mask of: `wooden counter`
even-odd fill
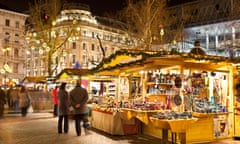
[[[215,139],[224,138],[230,138],[231,136],[229,130],[230,132],[228,121],[228,117],[229,113],[213,113],[209,114],[205,113],[193,113],[194,117],[198,119],[197,120],[187,128],[185,133],[186,143],[198,143],[211,142],[217,140]],[[167,134],[168,138],[172,137],[171,133],[175,131],[177,132],[177,131],[173,129],[173,131],[172,131],[169,123],[162,121],[157,124],[155,124],[151,123],[147,125],[144,125],[143,129],[143,133],[146,134],[162,138]],[[221,130],[221,122],[225,123],[224,130]],[[183,136],[177,135],[177,140],[181,140]],[[167,133],[162,130],[163,129],[168,129]],[[152,118],[151,121],[153,121]]]
[[[137,134],[138,130],[138,126],[135,122],[135,119],[125,120],[121,118],[121,114],[118,112],[107,112],[94,109],[92,109],[91,125],[95,128],[110,134],[113,135],[120,135],[133,134]]]
[[[171,120],[163,119],[159,119],[151,117],[150,120],[151,121],[153,126],[157,128],[162,129],[162,144],[164,144],[168,142],[168,130],[170,130],[175,137],[177,133],[178,135],[179,133],[179,137],[181,144],[186,144],[186,133],[189,128],[198,120],[197,118],[185,119],[175,119]],[[175,143],[176,142],[176,138],[172,139]]]

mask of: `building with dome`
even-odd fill
[[[63,40],[67,39],[60,49],[54,53],[52,57],[53,61],[52,68],[56,69],[52,75],[56,75],[66,68],[75,68],[90,69],[96,66],[104,58],[102,57],[107,57],[115,52],[120,49],[128,49],[137,45],[137,41],[129,38],[126,32],[121,29],[125,24],[106,18],[92,15],[92,14],[88,5],[76,3],[73,4],[69,3],[64,5],[60,13],[57,17],[56,21],[54,21],[54,26],[52,29],[51,36],[54,37],[58,32],[58,37],[62,38]],[[35,44],[32,43],[33,37],[29,38],[27,34],[26,44],[27,42],[26,57],[25,61],[26,63],[25,76],[47,76],[47,66],[46,64],[48,51],[46,44],[37,40]],[[67,33],[70,31],[71,34]]]

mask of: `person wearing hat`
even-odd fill
[[[82,120],[83,122],[83,126],[85,129],[85,130],[90,128],[90,126],[88,122],[88,112],[87,103],[88,99],[89,99],[87,90],[85,88],[81,87],[81,83],[78,81],[76,84],[75,88],[71,91],[70,92],[70,104],[73,108],[74,109],[73,111],[75,122],[75,127],[77,136],[80,136],[81,134],[81,126],[80,124]]]
[[[62,132],[62,124],[64,124],[64,133],[68,133],[69,126],[68,121],[69,104],[69,99],[68,92],[66,90],[66,83],[62,83],[60,87],[57,96],[58,94],[58,133],[61,134]]]

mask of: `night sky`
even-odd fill
[[[66,0],[64,1],[73,2],[77,2],[85,4],[88,4],[90,7],[92,13],[93,11],[93,14],[101,16],[102,15],[105,13],[108,13],[115,12],[123,8],[126,4],[125,5],[125,0]],[[19,12],[27,11],[28,9],[29,3],[34,2],[34,0],[0,0],[0,4],[4,5],[10,8],[11,9],[15,10]]]
[[[126,6],[126,1],[128,0],[61,0],[64,1],[73,2],[77,2],[89,5],[92,13],[95,15],[101,16],[105,13],[113,13],[121,9]],[[36,0],[0,0],[0,4],[4,5],[18,12],[23,12],[28,10],[29,4],[30,3],[32,3]],[[168,4],[168,6],[172,6],[188,2],[197,1],[195,0],[167,0]]]

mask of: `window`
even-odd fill
[[[44,76],[45,74],[45,70],[42,70],[41,75]]]
[[[20,27],[20,25],[19,21],[16,21],[15,23],[15,27],[18,28]]]
[[[34,72],[34,76],[37,76],[38,74],[39,73],[35,70]]]
[[[9,32],[5,32],[5,38],[9,39],[10,37],[10,33]]]
[[[72,44],[72,48],[75,49],[76,49],[76,42],[73,42]]]
[[[4,41],[5,39],[5,44],[8,45],[10,40],[10,34],[7,32],[5,32],[5,36]]]
[[[35,59],[35,63],[34,68],[37,68],[38,66],[38,59]]]
[[[83,54],[82,59],[84,64],[86,64],[86,56],[84,55]]]
[[[16,47],[14,50],[14,57],[18,57],[19,55],[19,51]]]
[[[95,49],[95,47],[93,43],[92,45],[92,51],[96,50]]]
[[[86,50],[86,43],[83,43],[83,48],[81,49]]]
[[[76,60],[76,55],[72,55],[72,64],[75,64]]]
[[[13,66],[13,71],[14,73],[18,73],[18,64],[16,62]]]
[[[5,21],[5,26],[10,26],[10,21],[11,20],[7,19]]]
[[[19,41],[19,34],[15,34],[15,42],[18,43]]]
[[[83,31],[83,36],[87,36],[87,32],[85,31]]]

